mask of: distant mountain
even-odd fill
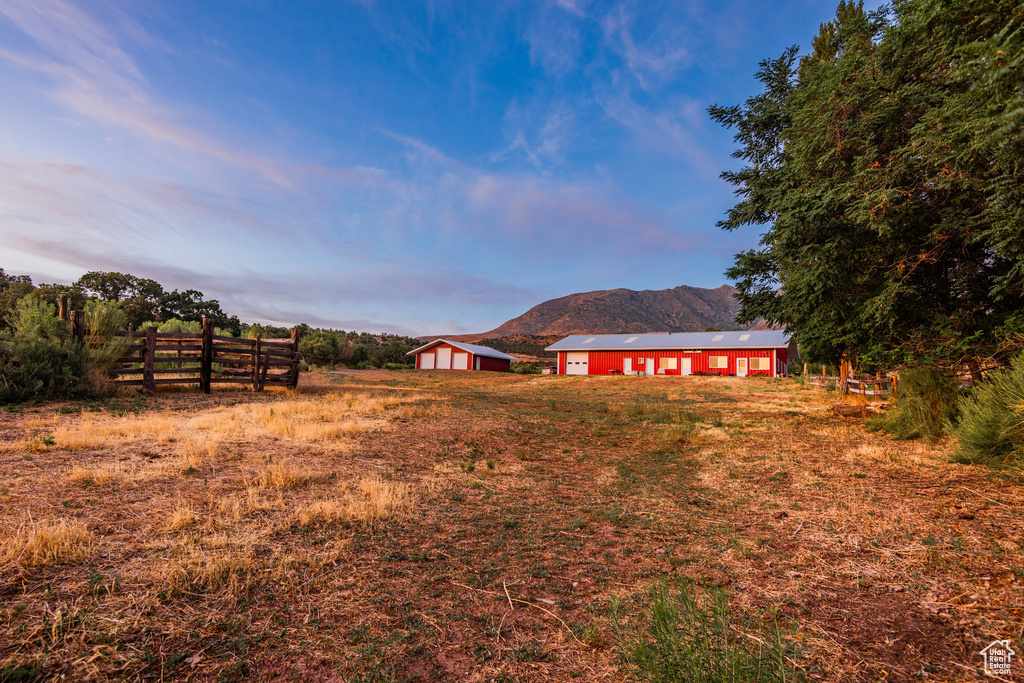
[[[493,330],[474,337],[481,338],[501,338],[522,335],[540,336],[597,333],[634,333],[702,331],[708,328],[728,330],[741,328],[733,321],[740,307],[735,297],[737,290],[727,284],[711,290],[683,285],[672,289],[635,291],[626,288],[573,294],[544,302]]]

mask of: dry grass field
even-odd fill
[[[724,588],[735,615],[776,614],[796,652],[792,659],[810,681],[976,681],[982,647],[999,637],[1024,647],[1024,481],[1017,475],[949,463],[949,444],[896,441],[829,414],[829,395],[786,380],[724,378],[501,376],[484,373],[305,373],[297,391],[126,394],[97,403],[32,405],[0,414],[0,680],[628,681],[617,651],[611,604],[620,601],[619,625],[642,624],[648,590],[660,576]]]

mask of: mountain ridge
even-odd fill
[[[535,337],[563,336],[571,334],[598,334],[702,331],[709,328],[727,330],[746,329],[734,323],[739,307],[734,286],[726,285],[711,289],[682,285],[662,290],[634,290],[622,288],[576,293],[545,301],[488,332],[468,335],[432,335],[419,337],[426,342],[443,336],[458,341],[530,336]]]

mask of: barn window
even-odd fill
[[[630,343],[635,341],[639,338],[634,336],[627,339],[624,343]]]
[[[667,370],[673,370],[677,369],[677,358],[663,358],[665,357],[659,359],[659,365],[660,369]]]
[[[688,354],[697,354],[701,353],[701,349],[685,349],[681,351],[683,352],[681,353]]]
[[[709,356],[709,368],[716,369],[726,369],[728,366],[728,356]]]
[[[750,339],[750,334],[742,334],[744,335],[740,335],[739,340],[740,341],[745,341]]]
[[[720,334],[719,335],[715,335],[712,339],[713,342],[717,342],[722,340],[725,336]]]
[[[750,358],[750,370],[770,370],[770,358]]]

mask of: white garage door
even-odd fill
[[[435,369],[435,353],[421,353],[420,356],[420,369]]]
[[[589,374],[588,367],[588,358],[589,354],[586,352],[566,352],[566,375],[582,375]]]
[[[452,368],[458,370],[469,370],[468,360],[469,354],[464,352],[455,352],[452,358]]]
[[[448,347],[439,347],[437,351],[437,369],[451,369],[451,362],[452,350]]]

